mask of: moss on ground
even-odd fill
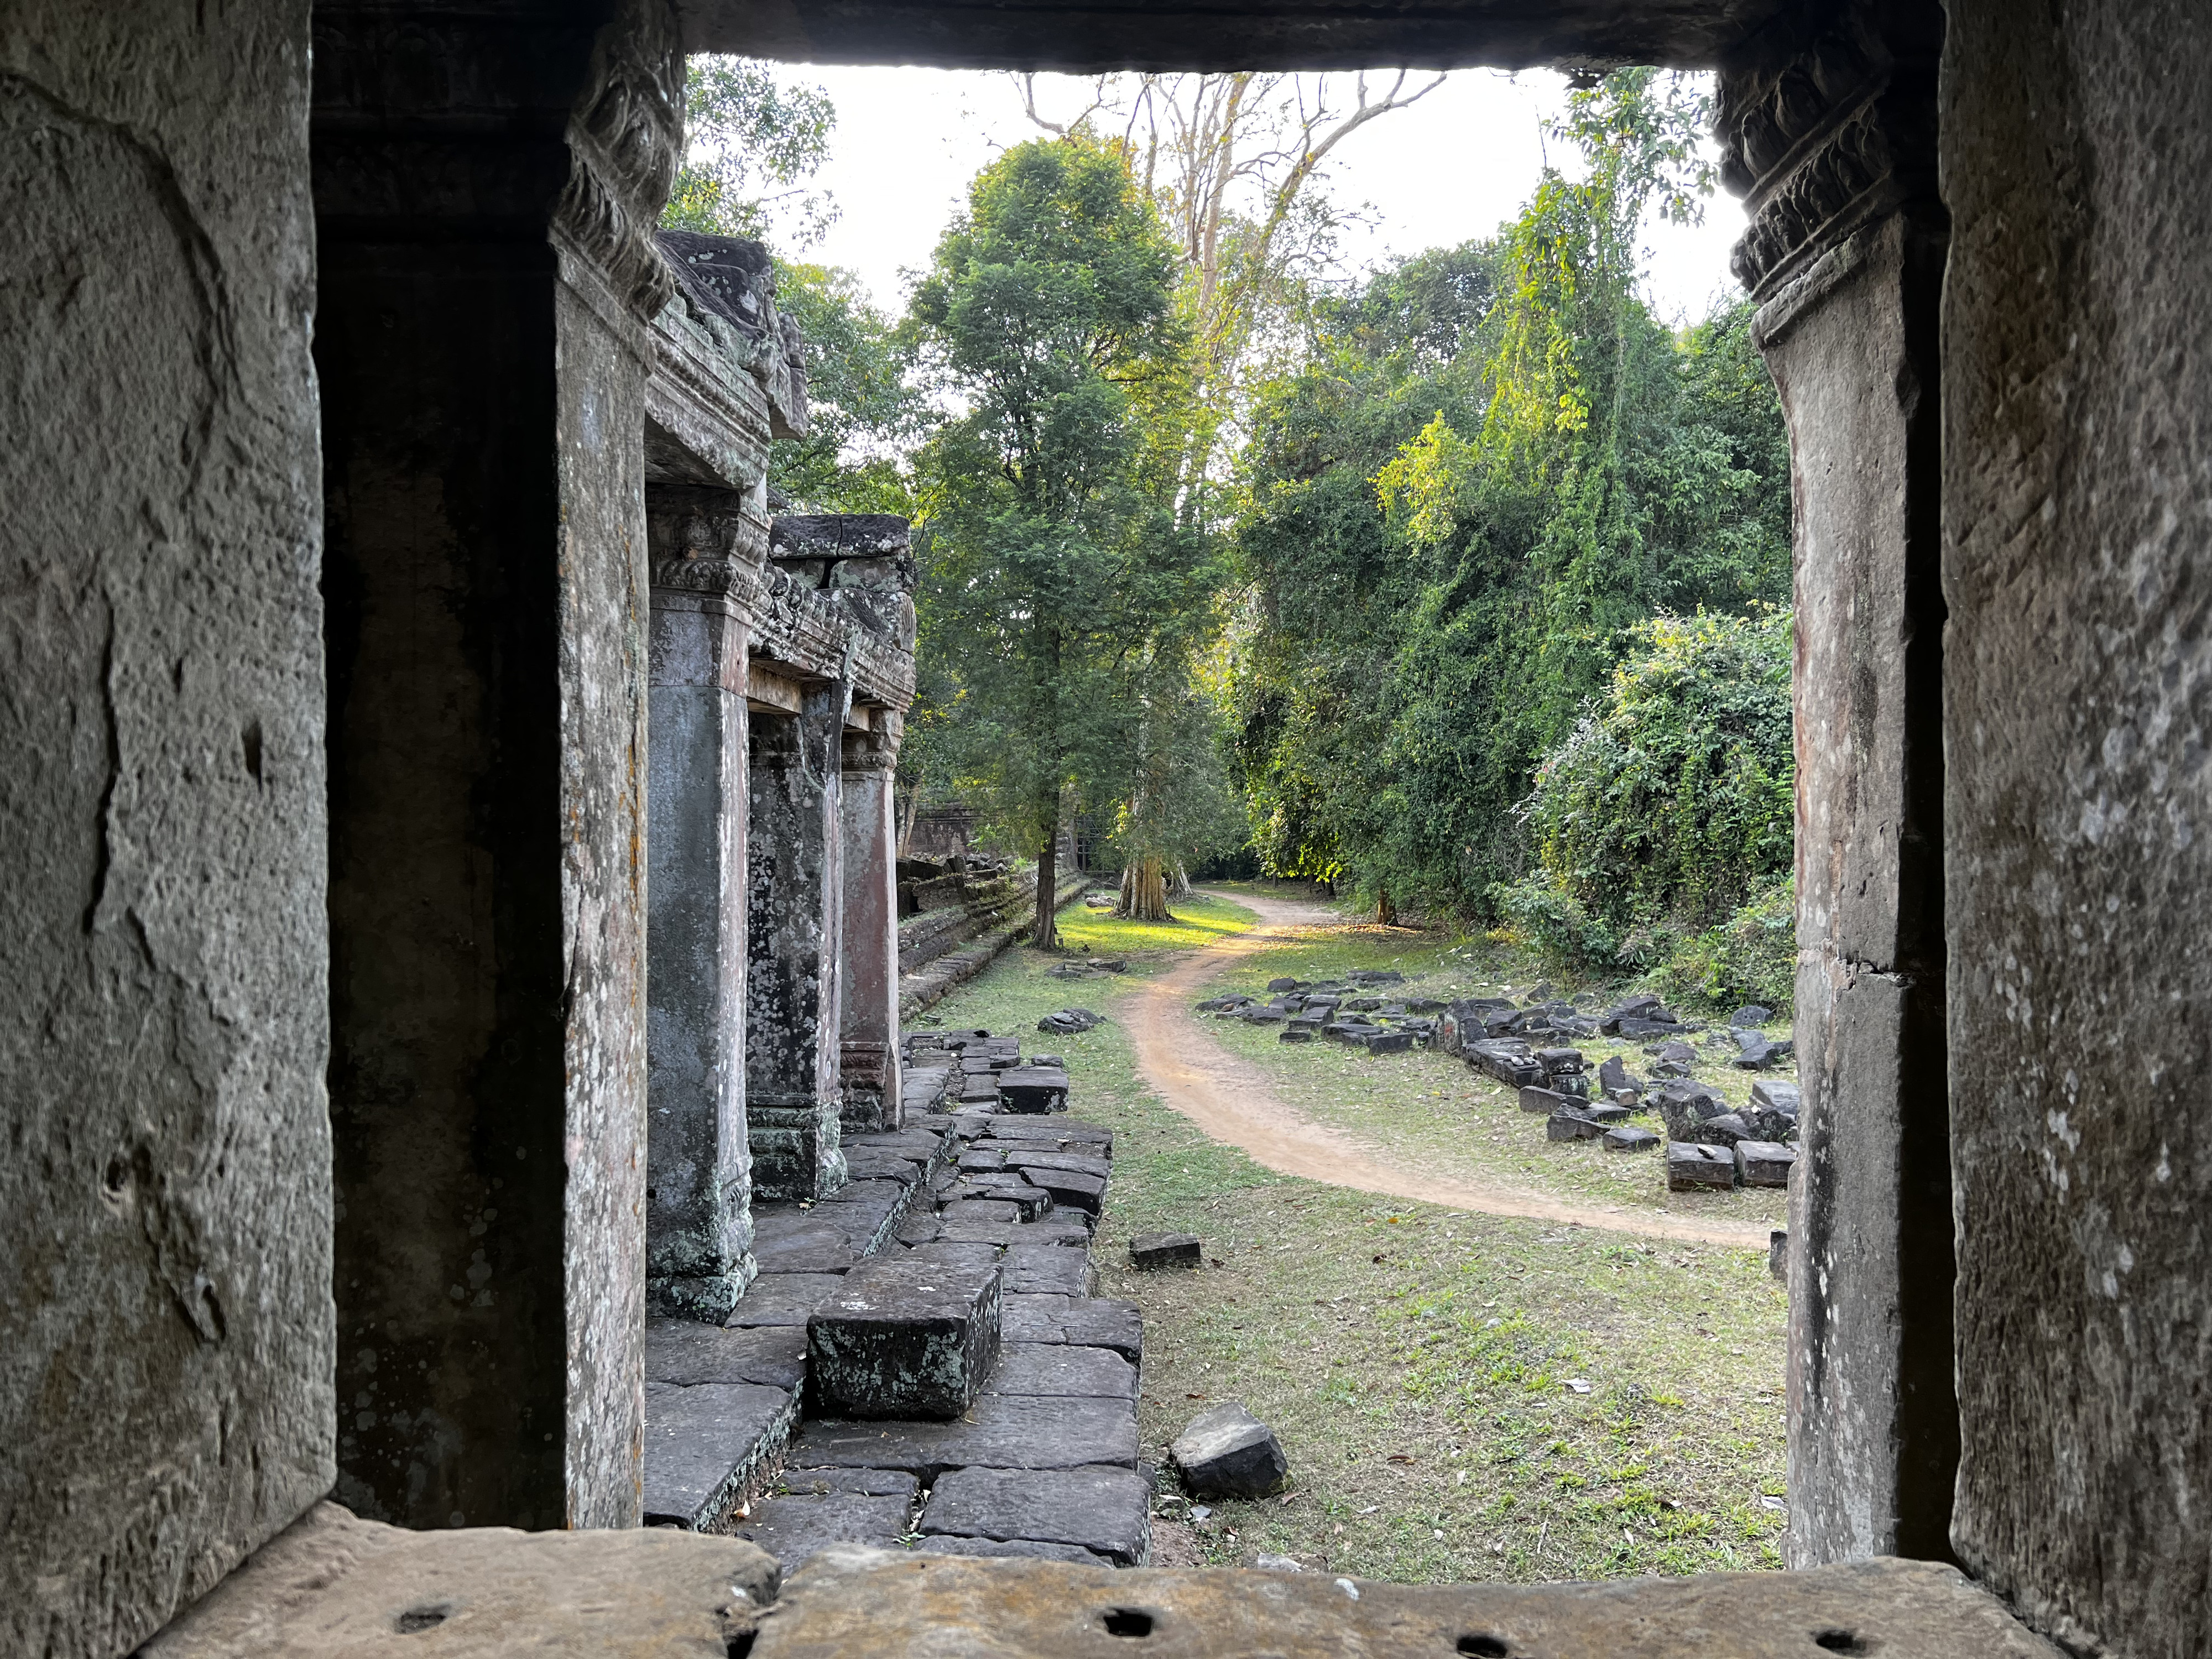
[[[1105,978],[1073,986],[1045,975],[1056,957],[1017,951],[938,1010],[945,1023],[1032,1033],[1040,1015],[1075,1000],[1107,1015],[1109,1023],[1085,1036],[1050,1040],[1071,1067],[1074,1115],[1115,1129],[1115,1175],[1097,1249],[1103,1293],[1137,1301],[1147,1322],[1140,1427],[1146,1457],[1164,1462],[1166,1443],[1206,1404],[1237,1397],[1280,1434],[1292,1469],[1288,1491],[1274,1498],[1220,1504],[1199,1540],[1208,1560],[1250,1563],[1259,1553],[1284,1553],[1336,1573],[1407,1582],[1589,1578],[1778,1566],[1784,1469],[1784,1298],[1754,1251],[1650,1243],[1625,1236],[1395,1203],[1277,1175],[1204,1137],[1143,1087],[1117,1008],[1130,983]],[[1207,1265],[1195,1271],[1139,1275],[1126,1267],[1129,1237],[1160,1229],[1191,1230],[1207,1241]],[[1390,964],[1377,952],[1462,948],[1403,933],[1311,947],[1346,953],[1329,967]],[[1119,924],[1084,916],[1095,952],[1135,953]],[[1248,957],[1239,978],[1287,971]]]

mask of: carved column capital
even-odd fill
[[[1901,0],[1860,0],[1812,23],[1765,32],[1719,76],[1716,122],[1723,184],[1745,198],[1750,222],[1731,261],[1735,274],[1755,300],[1765,301],[1826,252],[1892,211],[1911,209],[1940,215],[1936,174],[1936,76],[1942,22],[1936,8]]]
[[[901,733],[894,726],[888,730],[878,725],[865,732],[847,732],[842,738],[842,769],[848,775],[872,774],[891,775],[896,772]],[[871,716],[878,719],[889,711],[873,710]]]
[[[667,0],[623,0],[617,15],[602,30],[593,47],[588,82],[574,107],[567,131],[570,174],[552,216],[555,229],[604,274],[613,291],[641,320],[650,322],[675,292],[673,281],[653,235],[680,162],[684,143],[684,64],[679,25]]]

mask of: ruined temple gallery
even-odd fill
[[[450,1653],[825,1654],[2202,1655],[2212,1650],[2212,1137],[2203,1098],[2212,1047],[2212,9],[2199,0],[1302,0],[958,6],[930,0],[8,0],[0,6],[0,1652],[42,1656]],[[683,58],[698,50],[817,61],[1079,70],[1659,64],[1717,70],[1724,179],[1752,211],[1737,259],[1794,447],[1802,1169],[1790,1230],[1790,1573],[1592,1586],[1412,1588],[1142,1566],[1142,1531],[1103,1528],[1134,1481],[1134,1324],[1090,1295],[1087,1234],[1112,1146],[1054,1109],[951,1121],[940,1095],[1057,1106],[1048,1065],[988,1037],[902,1053],[890,780],[913,686],[912,555],[898,520],[772,517],[765,446],[806,422],[804,355],[750,245],[653,229],[681,153]],[[817,1472],[820,1504],[901,1505],[929,1483],[931,1551],[826,1550],[796,1571],[712,1524],[773,1462]]]

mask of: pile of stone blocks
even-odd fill
[[[1324,1040],[1384,1055],[1431,1046],[1437,1041],[1443,1002],[1390,993],[1387,988],[1404,984],[1406,976],[1395,970],[1354,970],[1332,981],[1310,981],[1285,977],[1270,981],[1267,1000],[1233,994],[1204,1000],[1195,1006],[1200,1012],[1261,1026],[1281,1026],[1279,1041],[1294,1044]]]
[[[789,1570],[828,1545],[856,1542],[933,1554],[1014,1555],[1127,1567],[1148,1559],[1150,1492],[1138,1472],[1136,1411],[1143,1329],[1133,1304],[1097,1298],[1090,1244],[1111,1182],[1112,1132],[1066,1117],[1066,1074],[1054,1064],[1020,1066],[1019,1043],[982,1031],[927,1031],[906,1040],[907,1076],[938,1070],[952,1083],[899,1132],[846,1139],[851,1184],[814,1205],[761,1206],[755,1224],[761,1274],[723,1327],[658,1319],[648,1324],[647,1521],[735,1534],[762,1545]],[[1008,1073],[1054,1072],[1052,1110],[1024,1109],[1024,1082],[1000,1091]],[[991,1095],[960,1084],[992,1078]]]

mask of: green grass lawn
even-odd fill
[[[1063,952],[1158,958],[1161,954],[1202,946],[1224,935],[1249,930],[1255,920],[1251,911],[1209,894],[1196,894],[1170,902],[1171,922],[1148,923],[1115,919],[1109,912],[1090,911],[1079,902],[1063,908],[1057,920]],[[1050,959],[1039,956],[1038,963],[1048,966]]]
[[[1137,1301],[1147,1322],[1139,1430],[1150,1460],[1207,1403],[1237,1397],[1277,1429],[1291,1460],[1291,1486],[1276,1498],[1220,1504],[1198,1538],[1206,1559],[1249,1564],[1259,1553],[1285,1553],[1336,1573],[1406,1582],[1580,1578],[1777,1566],[1784,1468],[1784,1297],[1754,1252],[1646,1243],[1621,1236],[1393,1203],[1272,1173],[1205,1137],[1144,1090],[1115,1010],[1129,983],[1109,978],[1072,985],[1044,975],[1055,958],[1024,951],[1010,955],[935,1011],[946,1024],[1032,1033],[1041,1014],[1076,1001],[1108,1017],[1095,1032],[1050,1042],[1069,1061],[1075,1115],[1115,1129],[1115,1175],[1097,1249],[1103,1293]],[[1126,1267],[1129,1236],[1161,1228],[1194,1231],[1206,1241],[1208,1265],[1195,1271],[1139,1275]],[[1077,917],[1094,952],[1136,957],[1132,928],[1092,915]],[[1350,951],[1429,950],[1435,943],[1405,934],[1329,947]],[[1236,919],[1186,902],[1191,928],[1233,927]]]

